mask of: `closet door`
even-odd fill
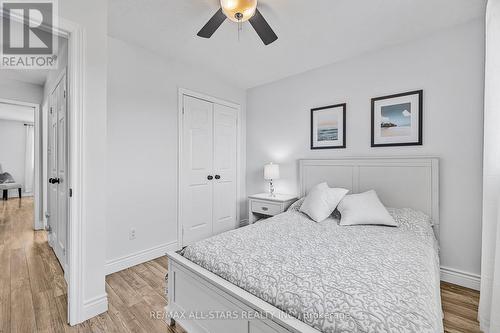
[[[214,180],[213,199],[214,203],[213,212],[213,233],[218,234],[233,229],[237,227],[236,211],[237,199],[237,124],[237,110],[222,105],[214,104]]]
[[[182,196],[181,205],[183,242],[184,246],[208,237],[212,236],[213,177],[213,103],[187,96],[183,96],[183,114],[182,163],[183,167],[182,174]]]

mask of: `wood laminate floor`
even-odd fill
[[[152,317],[152,312],[162,312],[166,301],[164,294],[164,278],[167,268],[167,258],[163,257],[110,275],[106,278],[106,287],[109,303],[109,311],[72,328],[66,324],[67,308],[66,283],[63,276],[63,272],[51,248],[48,246],[46,232],[42,231],[33,231],[33,200],[29,198],[0,201],[0,333],[17,332],[23,333],[32,332],[148,332],[184,333],[180,327],[170,327],[160,318],[156,319]],[[479,292],[449,284],[443,282],[441,286],[444,314],[445,332],[453,333],[480,332],[476,321],[479,297]]]

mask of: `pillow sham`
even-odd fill
[[[344,226],[359,225],[381,225],[398,227],[398,225],[385,207],[380,201],[374,189],[366,192],[358,194],[346,195],[339,204],[337,208],[341,214],[340,225]]]
[[[287,210],[287,212],[296,211],[300,211],[300,208],[302,204],[303,203],[305,198],[303,197],[293,203]]]
[[[300,208],[300,211],[308,215],[312,219],[317,222],[321,222],[330,216],[340,202],[349,191],[347,189],[337,188],[331,188],[325,183],[321,183],[312,188],[308,195],[305,198]]]

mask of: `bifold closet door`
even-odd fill
[[[183,167],[182,174],[182,197],[181,204],[183,245],[188,245],[194,242],[212,236],[213,178],[211,180],[213,169],[213,103],[187,96],[183,96],[183,116],[182,163]]]
[[[216,234],[237,228],[236,222],[237,184],[237,111],[229,107],[214,104],[214,175],[213,194],[214,198],[213,217],[213,233]]]

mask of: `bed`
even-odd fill
[[[442,325],[439,280],[438,236],[439,232],[438,195],[438,160],[434,158],[403,159],[303,160],[299,162],[299,183],[301,196],[306,194],[311,187],[322,181],[327,181],[330,185],[348,188],[354,193],[375,189],[386,206],[399,207],[389,211],[398,223],[398,228],[371,226],[341,227],[333,217],[317,224],[295,209],[250,226],[222,234],[189,246],[182,251],[169,254],[168,304],[167,311],[171,320],[176,321],[190,333],[205,332],[443,332]]]

